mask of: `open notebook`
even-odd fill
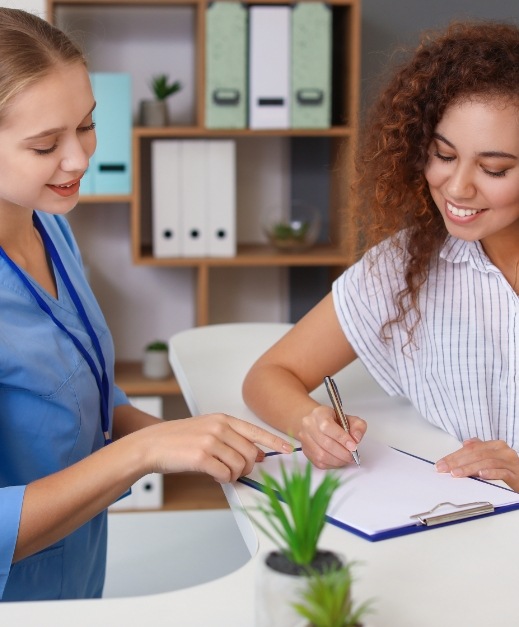
[[[435,526],[441,526],[480,516],[488,516],[519,508],[519,493],[493,484],[470,478],[453,478],[449,474],[437,473],[432,463],[392,448],[366,436],[359,447],[361,463],[360,468],[353,464],[337,471],[344,481],[333,497],[328,512],[329,522],[372,541],[380,540],[425,530]],[[239,480],[252,487],[261,489],[261,470],[280,480],[280,461],[289,469],[294,464],[306,465],[306,458],[300,450],[290,455],[268,454],[264,462],[256,464],[252,473]],[[316,485],[322,478],[324,471],[313,468],[313,481]]]

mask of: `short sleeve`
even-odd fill
[[[120,405],[131,404],[127,396],[123,390],[114,384],[113,403],[114,408]]]
[[[23,501],[25,490],[25,486],[14,486],[12,487],[0,488],[0,599],[2,598],[12,564],[12,560],[17,539]]]
[[[397,276],[381,261],[385,256],[378,251],[367,254],[358,262],[347,270],[334,282],[332,290],[334,306],[340,324],[346,337],[367,369],[389,395],[402,395],[403,391],[400,385],[398,372],[393,357],[393,343],[385,341],[382,334],[382,328],[386,321],[390,320],[394,313],[393,294],[399,289]]]

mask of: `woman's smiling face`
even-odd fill
[[[471,99],[449,106],[437,127],[429,151],[429,157],[425,172],[431,194],[445,222],[446,227],[451,235],[469,241],[514,235],[519,243],[519,106],[502,99],[485,100]]]
[[[15,205],[61,214],[69,211],[77,204],[80,180],[88,166],[89,160],[95,150],[96,140],[92,115],[95,103],[87,70],[81,62],[56,67],[51,73],[18,94],[10,101],[0,126],[0,208]]]

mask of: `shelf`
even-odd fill
[[[164,476],[164,503],[162,509],[170,511],[189,510],[224,509],[228,509],[229,505],[222,489],[221,485],[208,475],[197,473],[186,473],[177,473]]]
[[[148,7],[159,6],[170,6],[178,5],[182,6],[199,5],[205,6],[210,4],[211,0],[47,0],[48,15],[52,14],[49,9],[53,9],[56,5],[63,6],[93,6],[97,7],[104,6],[143,6],[144,4]],[[244,0],[244,4],[292,4],[299,0]],[[349,6],[356,3],[358,0],[331,0],[330,4],[333,6]]]
[[[115,382],[128,396],[157,396],[178,395],[182,394],[180,388],[175,378],[171,376],[166,379],[153,379],[145,378],[142,374],[142,364],[139,362],[117,362],[115,366]]]
[[[352,136],[352,129],[347,126],[334,126],[329,128],[313,129],[294,128],[286,129],[209,129],[197,126],[168,126],[164,127],[133,127],[133,133],[136,138],[164,138],[187,137],[200,137],[204,138],[219,137],[263,137],[267,136],[280,137],[337,137],[344,138]]]
[[[112,42],[127,60],[120,66],[135,75],[137,85],[146,75],[140,66],[141,58],[132,64],[131,50],[142,43],[142,56],[154,58],[154,46],[166,53],[172,41],[190,49],[186,56],[192,93],[186,107],[187,115],[178,118],[187,124],[162,127],[135,126],[132,130],[132,192],[127,195],[82,196],[79,201],[84,204],[129,204],[131,255],[134,265],[162,268],[193,268],[195,324],[211,324],[210,307],[217,296],[210,298],[212,283],[220,285],[213,268],[264,268],[317,267],[330,269],[329,279],[357,260],[355,208],[350,205],[351,174],[354,170],[353,153],[355,148],[359,113],[360,69],[360,0],[329,0],[332,23],[332,62],[331,127],[316,129],[206,129],[206,11],[213,0],[46,0],[49,20],[75,32],[83,32],[93,48],[102,52],[92,65],[93,71],[111,71]],[[269,162],[266,151],[273,150],[281,163],[281,157],[291,152],[296,158],[290,161],[290,183],[297,182],[288,193],[317,197],[311,201],[321,208],[327,230],[324,237],[327,242],[302,253],[280,253],[267,244],[240,245],[234,257],[154,257],[151,245],[153,238],[152,165],[151,160],[153,140],[194,139],[233,139],[240,153],[238,218],[251,230],[242,230],[248,240],[261,240],[256,213],[285,198],[285,190],[273,186],[274,203],[270,200],[268,179],[263,185],[262,176],[275,178],[281,170],[279,164]],[[128,393],[145,395],[180,394],[174,378],[165,382],[145,380],[140,373],[140,364],[117,365],[117,380]],[[263,4],[295,5],[299,0],[243,0],[244,5]],[[307,176],[305,163],[297,159],[305,149],[312,153]],[[189,13],[189,28],[180,29],[180,16]],[[164,36],[157,38],[153,24],[167,27]],[[260,183],[257,187],[248,180],[257,171]],[[145,38],[138,33],[145,14]],[[127,36],[119,35],[120,25],[126,24]],[[246,198],[249,191],[255,203]],[[178,19],[179,30],[173,28]]]
[[[133,196],[129,194],[127,195],[86,195],[80,196],[78,202],[85,204],[102,204],[131,203]]]
[[[238,254],[233,257],[179,257],[159,258],[153,257],[151,247],[143,247],[139,258],[134,260],[136,264],[154,266],[174,266],[191,267],[195,266],[218,267],[254,267],[281,266],[285,267],[304,266],[347,266],[347,255],[336,247],[324,245],[318,245],[307,251],[299,253],[280,253],[268,245],[238,245]]]

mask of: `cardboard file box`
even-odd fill
[[[307,2],[294,5],[292,16],[291,51],[292,62],[291,79],[291,100],[290,107],[292,128],[329,128],[331,123],[332,26],[331,8],[323,3]]]
[[[247,10],[241,3],[223,2],[214,2],[208,6],[206,16],[206,128],[245,128],[247,123]]]
[[[212,257],[234,257],[237,251],[236,220],[236,143],[231,140],[211,140],[206,142],[207,178],[207,197],[206,201],[208,242],[207,247],[207,254]]]
[[[158,258],[181,256],[181,240],[182,234],[180,196],[180,148],[181,142],[177,140],[153,140],[151,143],[152,183],[152,233],[153,255]]]
[[[254,129],[271,128],[290,128],[289,102],[290,82],[290,48],[291,8],[286,6],[251,6],[249,10],[249,126]]]
[[[188,257],[209,256],[230,257],[236,255],[236,151],[235,142],[231,140],[215,140],[187,139],[183,140],[154,140],[151,145],[152,173],[152,217],[153,253],[155,257]]]
[[[129,73],[90,73],[91,81],[97,105],[93,117],[96,124],[97,146],[96,151],[90,161],[89,168],[81,183],[81,194],[106,195],[131,194],[131,132],[132,128],[131,109],[131,79]]]

